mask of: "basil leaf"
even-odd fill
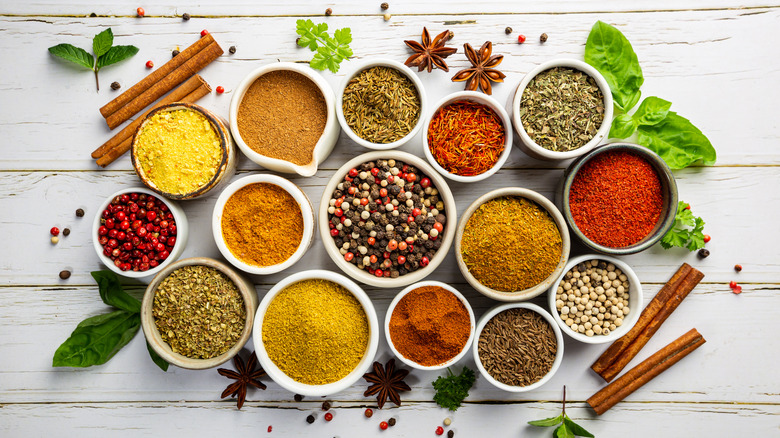
[[[651,126],[659,123],[667,116],[672,103],[665,100],[654,96],[651,96],[644,99],[633,116],[638,125]]]
[[[681,169],[698,162],[708,165],[714,164],[716,160],[716,151],[705,135],[688,120],[674,112],[669,111],[666,117],[660,122],[654,125],[638,127],[638,142],[657,153],[673,169]]]
[[[168,371],[169,363],[167,362],[155,352],[147,341],[146,343],[148,352],[149,352],[151,358],[156,365],[161,369],[166,372]]]
[[[108,52],[98,58],[97,67],[98,70],[103,67],[119,62],[135,55],[139,50],[137,47],[131,45],[127,46],[114,46],[109,49]]]
[[[558,415],[560,416],[543,419],[541,420],[530,421],[527,423],[534,426],[547,427],[554,426],[560,423],[563,419],[562,415]]]
[[[586,43],[584,58],[586,62],[598,70],[605,78],[610,87],[616,105],[622,110],[627,112],[638,102],[640,94],[639,90],[644,80],[641,68],[636,55],[630,43],[622,33],[614,27],[601,21],[597,21],[592,28]]]
[[[625,113],[616,117],[613,121],[610,129],[609,136],[611,138],[617,138],[624,139],[630,137],[635,131],[638,125],[636,120],[630,115]]]
[[[51,53],[56,56],[89,69],[92,69],[94,64],[94,57],[83,49],[64,43],[48,48]]]
[[[113,34],[111,28],[107,28],[107,29],[97,34],[93,39],[93,51],[94,55],[98,58],[108,52],[113,44]]]
[[[66,341],[61,344],[54,354],[52,365],[56,367],[64,366],[77,367],[84,367],[103,364],[110,359],[135,336],[141,324],[139,314],[122,310],[118,310],[113,312],[89,318],[81,322]]]
[[[98,284],[100,296],[105,304],[133,313],[140,313],[141,309],[141,303],[140,301],[124,292],[117,275],[110,271],[104,270],[91,272],[91,274]]]
[[[563,420],[564,423],[574,436],[580,436],[590,438],[594,438],[594,435],[589,432],[574,422],[567,416]]]

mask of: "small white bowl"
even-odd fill
[[[378,348],[379,336],[378,318],[370,298],[357,284],[344,276],[333,272],[322,270],[310,270],[296,273],[284,279],[271,288],[262,300],[256,312],[253,333],[253,340],[258,360],[268,376],[282,387],[292,392],[306,396],[324,396],[334,394],[346,389],[359,380],[367,370],[371,367]],[[348,374],[338,381],[322,385],[312,385],[299,382],[286,375],[270,358],[267,354],[263,340],[262,329],[265,314],[269,306],[275,297],[288,286],[301,280],[320,279],[329,281],[339,284],[352,293],[362,306],[367,318],[369,327],[368,344],[363,357],[355,368]]]
[[[545,160],[564,160],[581,156],[595,147],[608,137],[613,117],[613,98],[607,81],[597,70],[585,62],[574,59],[561,58],[549,61],[541,64],[526,74],[519,84],[514,94],[510,95],[508,107],[519,140],[518,145],[526,154],[534,158]],[[551,151],[541,146],[531,139],[522,124],[520,114],[522,95],[526,87],[535,76],[542,72],[557,67],[564,67],[582,71],[590,76],[595,80],[601,91],[604,98],[604,119],[595,136],[584,145],[574,150],[562,152]]]
[[[588,254],[575,257],[569,260],[562,274],[549,289],[548,302],[553,318],[562,331],[577,341],[590,344],[599,344],[612,342],[629,332],[638,320],[643,304],[643,293],[641,283],[633,269],[623,261],[610,256],[594,254]],[[619,269],[628,277],[629,287],[629,305],[630,311],[628,317],[624,319],[622,325],[607,335],[596,335],[589,337],[570,328],[561,317],[556,305],[556,292],[565,274],[575,266],[590,260],[599,260],[614,264]]]
[[[439,370],[453,365],[465,356],[472,344],[475,331],[475,318],[473,310],[468,301],[458,290],[448,284],[436,281],[422,281],[409,286],[397,294],[391,303],[387,311],[384,325],[386,338],[391,350],[397,358],[407,365],[413,368],[423,370]],[[410,292],[417,289],[429,286],[440,287],[447,290],[455,296],[461,301],[468,312],[470,321],[470,331],[469,338],[460,352],[455,356],[442,364],[431,366],[422,365],[404,356],[395,348],[390,332],[390,322],[393,312],[400,300]]]
[[[129,278],[150,278],[155,275],[180,257],[186,246],[188,237],[189,229],[187,219],[183,210],[176,204],[172,201],[163,197],[159,194],[145,187],[137,187],[131,188],[123,189],[114,193],[105,200],[98,209],[93,221],[92,230],[91,234],[93,246],[101,262],[109,269],[119,275]],[[156,267],[145,271],[123,271],[117,267],[111,259],[103,254],[103,247],[98,241],[98,230],[101,225],[102,213],[113,200],[117,196],[132,193],[141,193],[153,196],[165,204],[173,215],[177,229],[176,242],[168,257]]]
[[[284,178],[270,174],[256,174],[241,178],[233,182],[222,191],[215,204],[212,216],[212,232],[217,246],[221,253],[231,264],[244,271],[252,274],[265,275],[272,274],[284,270],[296,263],[305,254],[312,241],[315,227],[313,208],[308,198],[295,184]],[[249,264],[237,258],[229,249],[222,234],[221,223],[225,205],[232,195],[242,188],[254,183],[266,183],[273,184],[282,188],[294,198],[300,208],[303,221],[303,232],[301,241],[297,249],[288,259],[281,263],[269,266],[258,266]]]
[[[260,67],[248,74],[239,84],[232,97],[229,110],[230,128],[236,143],[241,150],[250,160],[263,167],[270,170],[283,173],[296,173],[307,177],[315,174],[319,165],[330,155],[339,137],[339,126],[336,120],[336,112],[334,94],[329,84],[323,77],[308,66],[289,62],[277,62]],[[310,80],[318,87],[324,98],[327,109],[327,120],[323,131],[313,151],[313,160],[305,165],[297,165],[291,162],[262,155],[256,152],[248,146],[241,136],[238,126],[238,109],[249,87],[261,76],[271,71],[288,70],[301,74]]]
[[[352,141],[365,148],[377,150],[389,150],[400,146],[406,143],[413,138],[422,127],[427,109],[427,98],[421,81],[413,71],[403,64],[397,61],[391,59],[377,58],[370,58],[354,65],[351,70],[347,73],[339,89],[336,98],[336,114],[342,129]],[[417,122],[410,132],[402,138],[394,142],[388,143],[374,143],[366,140],[360,137],[351,129],[347,123],[343,113],[343,93],[350,80],[366,69],[379,66],[392,68],[398,71],[411,80],[417,90],[420,101],[420,110]]]
[[[423,151],[426,158],[436,171],[453,181],[467,183],[481,181],[496,173],[506,162],[510,155],[513,142],[512,125],[511,119],[503,107],[492,97],[476,91],[461,91],[449,95],[445,97],[436,104],[433,111],[425,120],[423,127]],[[500,118],[504,128],[505,136],[505,142],[504,149],[496,162],[492,168],[478,175],[470,176],[465,176],[459,175],[449,172],[440,165],[432,155],[428,141],[428,132],[430,123],[432,119],[441,108],[457,101],[469,101],[485,105],[493,110]]]
[[[474,359],[477,367],[482,376],[490,383],[496,387],[505,391],[512,392],[525,392],[533,390],[543,385],[549,381],[557,371],[562,361],[564,349],[563,339],[560,328],[555,323],[552,316],[541,307],[531,303],[508,303],[496,306],[490,309],[482,316],[477,324],[473,348]],[[549,372],[538,381],[527,386],[513,386],[500,382],[491,376],[484,367],[479,356],[479,352],[478,345],[481,334],[486,324],[496,315],[506,310],[515,308],[525,308],[536,312],[542,316],[551,326],[556,338],[557,348],[555,359]]]

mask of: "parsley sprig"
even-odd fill
[[[476,378],[474,371],[464,366],[460,374],[455,376],[449,368],[447,370],[448,376],[439,376],[432,384],[436,392],[433,398],[436,403],[440,406],[455,411],[461,406],[461,402],[469,395],[468,392],[475,382]]]
[[[669,249],[675,246],[687,248],[690,251],[695,251],[705,246],[703,230],[705,223],[701,217],[694,216],[688,203],[680,201],[678,205],[674,223],[672,229],[664,235],[660,243],[663,248]]]
[[[298,45],[302,47],[307,47],[312,51],[317,52],[309,63],[311,67],[318,70],[323,70],[326,68],[335,73],[338,72],[340,63],[354,54],[349,46],[352,41],[351,32],[350,28],[344,28],[336,30],[332,38],[327,32],[329,26],[325,23],[314,24],[310,19],[305,20],[299,19],[296,23],[296,33],[301,36],[298,40]]]
[[[573,438],[576,436],[594,438],[594,435],[589,432],[582,427],[571,420],[565,412],[566,392],[566,387],[564,386],[563,392],[562,409],[562,413],[556,417],[547,418],[542,420],[530,421],[528,423],[534,426],[545,427],[558,426],[553,432],[553,438]]]

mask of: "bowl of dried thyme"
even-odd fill
[[[541,64],[526,74],[509,100],[508,109],[517,134],[518,146],[531,157],[546,160],[565,160],[580,156],[592,149],[608,137],[613,115],[613,98],[607,81],[597,70],[586,63],[575,59],[556,59]]]
[[[336,109],[338,120],[343,130],[352,141],[368,149],[383,150],[393,149],[406,143],[421,129],[427,108],[427,102],[422,83],[416,74],[402,63],[389,59],[378,59],[374,58],[355,65],[347,75],[337,96]]]
[[[144,294],[141,311],[141,323],[148,344],[160,357],[169,363],[187,369],[206,369],[215,367],[227,361],[237,354],[250,338],[258,301],[254,285],[226,264],[210,258],[197,257],[180,260],[170,265],[157,274],[148,286]]]

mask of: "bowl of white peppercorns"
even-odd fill
[[[551,312],[562,331],[577,341],[594,344],[611,342],[626,334],[637,322],[643,301],[643,297],[641,283],[633,270],[625,263],[615,258],[603,255],[587,254],[570,259],[564,270],[564,274],[550,287],[548,299]]]

